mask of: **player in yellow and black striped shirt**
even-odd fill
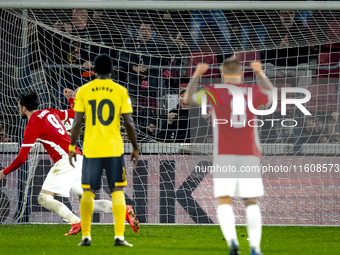
[[[130,158],[135,158],[135,168],[137,165],[139,153],[135,132],[135,129],[131,114],[132,112],[131,101],[125,88],[111,80],[112,61],[108,55],[104,54],[99,56],[95,60],[95,67],[96,79],[82,86],[77,93],[74,103],[74,107],[75,115],[71,138],[71,144],[69,150],[70,163],[72,166],[72,158],[76,158],[76,154],[74,151],[75,144],[80,132],[83,117],[86,112],[85,125],[85,132],[83,152],[84,156],[82,172],[82,187],[84,190],[81,200],[82,242],[78,244],[81,246],[89,246],[91,242],[91,225],[93,209],[93,202],[95,195],[95,191],[99,189],[101,182],[102,170],[105,169],[112,196],[112,209],[115,220],[115,246],[133,246],[124,240],[125,224],[125,199],[123,188],[127,183],[125,177],[125,169],[123,143],[120,131],[120,116],[123,116],[126,129],[134,149]]]

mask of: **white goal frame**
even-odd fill
[[[175,10],[278,10],[282,9],[301,10],[340,10],[340,2],[334,1],[273,1],[267,2],[269,1],[136,1],[106,0],[102,1],[92,0],[87,1],[77,0],[70,1],[66,0],[53,1],[39,0],[30,1],[22,0],[14,0],[9,2],[8,0],[0,0],[0,8],[37,9],[71,9],[75,8],[94,9],[123,9],[134,10],[141,9],[158,10],[162,9]]]

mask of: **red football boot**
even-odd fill
[[[68,235],[74,235],[78,234],[81,230],[81,222],[75,224],[74,225],[73,223],[71,228],[69,232],[69,233],[64,234],[65,236]]]
[[[139,230],[139,221],[135,215],[132,206],[128,205],[126,205],[126,220],[130,225],[135,233],[137,233]]]

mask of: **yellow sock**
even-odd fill
[[[90,191],[84,191],[81,199],[80,206],[81,225],[82,231],[82,236],[91,236],[91,228],[92,216],[94,207],[93,205],[93,201],[95,197],[95,194]]]
[[[126,209],[126,205],[124,193],[123,191],[116,191],[111,194],[112,196],[112,211],[114,216],[115,222],[115,236],[124,236],[125,229],[125,225]]]

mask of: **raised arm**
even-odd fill
[[[136,169],[138,163],[139,153],[139,149],[138,147],[136,135],[134,122],[133,121],[131,113],[125,113],[127,114],[122,114],[124,121],[124,126],[125,126],[128,137],[131,142],[134,149],[134,150],[131,154],[131,161],[135,158],[134,170],[135,169]]]
[[[76,91],[74,91],[70,89],[65,88],[63,92],[65,97],[69,102],[72,109],[73,109],[74,99],[75,99]]]
[[[197,104],[193,101],[193,97],[197,91],[197,90],[199,79],[209,68],[209,65],[208,65],[204,63],[199,63],[197,66],[195,71],[188,85],[187,84],[187,89],[184,95],[184,103],[186,104],[195,105]]]
[[[64,89],[64,95],[68,100],[71,107],[70,109],[65,110],[61,110],[49,109],[52,111],[58,115],[59,115],[60,118],[63,122],[63,120],[67,120],[69,118],[74,118],[75,114],[74,110],[73,112],[73,107],[74,103],[75,93],[73,90],[69,89]]]
[[[251,63],[251,67],[254,71],[257,79],[257,85],[261,87],[266,90],[272,91],[273,87],[273,85],[269,79],[267,77],[262,69],[262,65],[260,61],[256,61]]]

